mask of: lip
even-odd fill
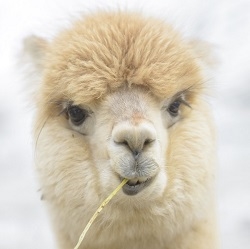
[[[151,184],[154,178],[155,177],[150,177],[152,178],[145,178],[145,180],[141,181],[141,180],[137,178],[133,179],[130,179],[122,188],[123,192],[127,195],[135,195],[137,194],[147,187]]]

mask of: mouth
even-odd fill
[[[123,187],[123,192],[127,195],[135,195],[137,194],[152,183],[153,178],[140,177],[138,178],[130,179]]]

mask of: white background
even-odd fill
[[[47,216],[40,197],[32,164],[33,154],[32,150],[31,129],[33,104],[28,94],[28,87],[22,69],[22,41],[27,35],[36,34],[45,37],[52,37],[58,29],[68,25],[70,20],[84,13],[100,8],[112,9],[118,7],[137,10],[170,21],[184,33],[187,37],[191,36],[205,40],[214,44],[216,53],[220,61],[220,65],[216,71],[214,85],[215,93],[212,99],[212,104],[218,128],[219,159],[218,178],[218,214],[222,244],[222,249],[245,249],[250,248],[250,58],[250,0],[182,0],[152,1],[122,1],[32,0],[0,0],[0,249],[34,249],[55,248]]]

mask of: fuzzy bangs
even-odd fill
[[[146,88],[159,98],[166,98],[173,95],[177,92],[188,88],[197,84],[201,90],[202,77],[199,65],[189,46],[183,42],[182,38],[175,32],[172,27],[152,18],[143,18],[139,14],[131,13],[103,13],[89,16],[73,24],[72,28],[59,34],[50,45],[46,62],[44,84],[44,96],[48,96],[47,101],[53,100],[68,99],[75,101],[77,103],[87,103],[95,101],[125,85],[131,86],[136,85],[140,85]]]

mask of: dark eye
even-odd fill
[[[168,108],[168,112],[169,112],[171,116],[175,117],[178,116],[179,112],[179,108],[181,103],[181,100],[174,100],[176,101],[172,102]]]
[[[68,109],[68,115],[72,123],[77,126],[81,125],[85,120],[88,116],[88,112],[86,110],[79,108],[81,107],[75,106],[70,106]]]

